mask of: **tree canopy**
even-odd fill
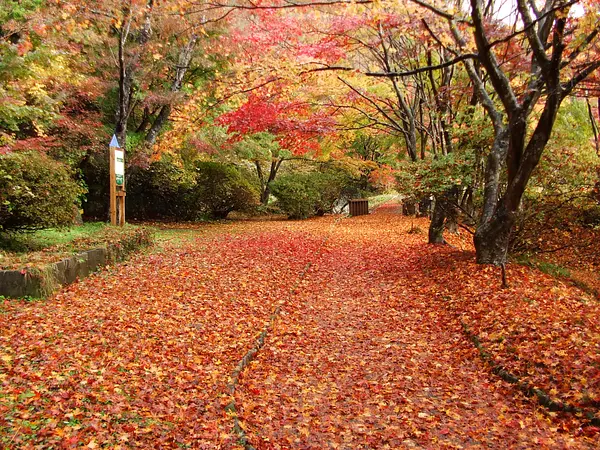
[[[533,188],[539,189],[538,175],[571,146],[579,146],[576,158],[589,161],[588,170],[593,174],[594,149],[598,150],[598,70],[600,66],[598,5],[596,1],[520,0],[513,4],[475,0],[462,4],[416,0],[390,1],[267,1],[113,0],[101,3],[77,0],[4,2],[0,16],[1,77],[0,144],[3,153],[25,150],[45,152],[86,174],[113,132],[127,152],[128,165],[142,169],[164,158],[181,167],[194,167],[194,161],[215,160],[254,172],[264,205],[270,200],[270,186],[282,168],[295,162],[353,161],[366,181],[394,176],[397,188],[424,208],[433,200],[431,242],[444,242],[443,231],[461,222],[474,230],[478,262],[504,264],[521,205]],[[570,111],[577,111],[578,138],[571,142],[558,130],[565,127],[560,111],[567,97]],[[372,166],[361,164],[370,150]],[[590,176],[584,189],[592,191]]]

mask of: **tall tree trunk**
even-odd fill
[[[588,110],[588,114],[594,138],[596,152],[600,157],[600,143],[599,128],[596,122],[591,104],[590,105],[589,97],[586,100]],[[598,110],[600,115],[600,96],[598,99]]]
[[[271,192],[270,183],[275,180],[276,176],[281,165],[284,159],[272,159],[270,169],[269,176],[265,185],[263,192],[261,196],[261,201],[263,205],[267,205],[268,203]]]
[[[444,195],[438,195],[435,200],[435,204],[429,228],[428,237],[428,244],[444,244],[446,243],[443,236],[444,224],[446,217],[446,210],[443,204],[444,202]]]
[[[189,41],[181,50],[179,56],[174,78],[171,87],[171,92],[175,93],[180,91],[183,84],[183,80],[190,64],[195,46],[199,36],[192,35]],[[159,133],[168,120],[172,109],[172,103],[163,105],[157,117],[148,132],[145,138],[146,143],[152,145],[154,144]]]
[[[268,198],[270,194],[270,191],[267,191],[267,183],[264,177],[264,175],[260,161],[256,160],[254,161],[258,179],[260,184],[261,191],[260,192],[260,198],[261,204],[266,205],[268,201]]]
[[[474,236],[474,242],[476,250],[476,262],[480,264],[488,264],[501,265],[506,262],[511,231],[515,223],[515,214],[506,210],[502,203],[490,220],[479,225]]]
[[[119,70],[119,88],[118,107],[116,117],[115,133],[121,146],[125,147],[126,142],[127,126],[130,110],[131,99],[133,91],[133,68],[131,64],[127,64],[125,53],[125,47],[129,32],[129,29],[121,29],[119,40],[118,54]]]
[[[274,181],[284,159],[280,159],[272,159],[269,171],[269,175],[267,179],[265,179],[264,174],[261,167],[259,162],[255,161],[257,172],[258,177],[261,184],[261,191],[260,200],[262,205],[267,205],[270,197],[271,192],[270,183]]]
[[[407,131],[405,134],[405,140],[407,147],[407,151],[412,161],[418,161],[417,132],[416,121],[412,112],[408,107],[409,114],[407,114],[407,120],[406,122],[408,126]]]
[[[148,106],[145,106],[143,111],[143,115],[139,125],[138,126],[136,130],[137,134],[138,133],[144,132],[150,123],[151,114],[150,110]]]
[[[421,127],[420,134],[420,152],[421,160],[425,160],[425,155],[427,139],[427,134],[423,125],[424,121],[423,120],[423,103],[419,101],[419,118]]]
[[[506,263],[510,234],[515,223],[517,212],[528,182],[541,157],[544,149],[550,137],[559,107],[564,96],[557,88],[548,97],[538,123],[526,147],[520,136],[512,136],[512,134],[521,132],[520,127],[508,128],[497,134],[493,148],[489,155],[486,170],[486,189],[494,192],[484,192],[484,212],[474,238],[477,263],[500,265]],[[507,159],[513,163],[513,171],[508,166],[508,186],[503,196],[493,204],[493,196],[498,196],[498,181],[500,168],[493,168],[496,163],[495,159],[504,153],[503,146],[512,154],[517,155]],[[514,160],[519,160],[517,165]]]
[[[144,22],[140,29],[137,41],[140,47],[135,55],[128,58],[126,54],[126,47],[130,37],[131,28],[134,18],[134,13],[129,6],[124,4],[122,11],[125,18],[119,29],[118,57],[119,73],[119,89],[118,106],[116,114],[116,118],[115,133],[121,146],[125,147],[126,143],[127,127],[130,115],[133,107],[132,102],[134,91],[134,86],[135,70],[145,46],[148,42],[152,34],[152,13],[154,4],[154,0],[148,0],[146,4],[146,9],[144,18]]]
[[[458,199],[459,190],[457,186],[453,186],[445,192],[436,196],[435,203],[429,229],[429,244],[443,244],[446,242],[442,235],[445,228],[453,232],[457,225],[457,215],[456,206]]]
[[[264,187],[261,193],[260,197],[260,201],[262,205],[266,206],[268,203],[270,196],[271,192],[269,184],[267,183]]]
[[[145,141],[150,147],[155,143],[156,139],[162,128],[167,121],[170,115],[172,108],[170,104],[167,104],[162,106],[159,113],[147,133],[145,137]]]
[[[473,186],[468,186],[465,190],[460,203],[461,209],[466,212],[467,216],[472,217],[476,214],[473,197],[473,190],[474,192]]]
[[[457,205],[459,204],[459,197],[460,191],[458,186],[453,186],[449,191],[447,195],[446,209],[446,214],[445,229],[452,233],[456,234],[458,231],[458,227],[459,213]]]

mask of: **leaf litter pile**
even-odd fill
[[[526,267],[508,265],[509,288],[501,289],[499,268],[475,266],[466,236],[449,236],[452,246],[427,246],[425,233],[406,233],[417,226],[426,231],[426,221],[401,217],[390,203],[369,216],[341,219],[329,217],[300,222],[254,221],[198,229],[194,239],[164,244],[157,252],[137,257],[67,288],[43,303],[7,300],[0,304],[0,441],[2,448],[238,448],[240,440],[258,449],[491,448],[598,448],[600,395],[600,302],[578,289]],[[233,371],[264,329],[268,331],[265,343],[242,373],[232,398],[228,388]],[[570,413],[541,406],[531,391],[542,392],[556,404],[572,409]],[[233,414],[224,409],[234,399],[239,428],[235,433]],[[518,383],[508,382],[498,375],[509,373]],[[279,305],[273,327],[267,326]]]

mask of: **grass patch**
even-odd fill
[[[539,260],[536,267],[541,271],[552,276],[556,277],[560,277],[569,278],[570,276],[570,271],[566,268],[556,264],[540,261]]]
[[[128,224],[123,227],[117,227],[99,222],[95,222],[67,229],[52,229],[20,233],[2,233],[0,240],[0,270],[19,270],[26,267],[30,269],[42,269],[46,264],[56,262],[77,253],[96,248],[107,247],[112,249],[116,260],[121,259],[121,253],[125,254],[130,252],[132,248],[142,247],[142,241],[152,241],[151,231],[146,228]]]
[[[516,259],[517,263],[538,269],[540,271],[556,278],[571,278],[571,274],[568,268],[564,267],[563,266],[545,261],[539,260],[534,259],[527,256],[522,256]]]
[[[74,241],[81,239],[89,238],[105,230],[109,226],[105,223],[101,222],[91,222],[78,226],[74,226],[70,228],[58,228],[29,232],[25,231],[21,232],[6,232],[0,233],[0,250],[11,253],[18,254],[40,251],[55,246],[66,246]]]

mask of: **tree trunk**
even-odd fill
[[[474,236],[474,240],[476,251],[476,262],[479,264],[488,264],[501,265],[506,263],[510,236],[513,227],[515,222],[515,214],[509,212],[501,205],[494,215],[491,220],[479,226]]]
[[[473,187],[469,186],[465,191],[460,204],[462,210],[466,212],[467,216],[472,217],[476,215],[476,212],[474,204],[473,195]]]
[[[402,203],[402,214],[405,216],[415,216],[416,212],[416,202],[414,201],[406,201]]]
[[[508,186],[503,196],[492,205],[493,200],[490,195],[488,181],[493,181],[496,185],[496,195],[498,191],[499,166],[496,170],[491,170],[495,164],[494,155],[503,153],[502,146],[507,143],[503,136],[502,129],[497,133],[493,147],[488,158],[488,166],[486,170],[486,186],[484,192],[485,203],[482,217],[474,239],[478,263],[500,265],[506,263],[510,234],[515,222],[516,213],[530,178],[539,161],[550,136],[563,95],[555,88],[548,97],[538,123],[527,144],[523,150],[524,140],[519,136],[513,136],[523,132],[520,125],[521,121],[518,117],[515,121],[515,128],[504,129],[508,138],[507,155],[507,162]]]
[[[270,195],[270,187],[268,183],[264,186],[260,196],[260,201],[262,205],[266,206],[268,203]]]
[[[600,155],[600,139],[598,126],[594,116],[592,107],[588,98],[586,101],[588,110],[588,114],[592,131],[593,133],[595,146],[597,155]],[[600,115],[600,96],[598,99],[598,110]]]
[[[432,201],[429,196],[424,196],[418,203],[418,211],[417,216],[420,217],[430,217],[432,210]]]
[[[266,183],[264,177],[263,171],[261,166],[260,161],[256,160],[254,162],[257,174],[257,177],[259,181],[260,185],[260,193],[261,191],[260,198],[261,204],[266,205],[266,201],[264,199],[264,195],[266,188]],[[268,195],[267,197],[266,196],[268,202]]]
[[[411,114],[408,118],[408,131],[405,135],[405,140],[407,147],[407,151],[412,161],[417,161],[418,157],[417,158],[418,153],[417,144],[417,140],[416,136],[417,132],[416,127],[416,123],[411,110]]]
[[[120,67],[119,76],[119,97],[116,118],[115,134],[121,147],[125,148],[126,144],[127,126],[131,109],[131,100],[133,92],[133,69],[131,65],[127,65],[125,58],[125,35],[119,40],[119,63]]]
[[[119,28],[118,58],[119,72],[119,88],[118,107],[116,113],[116,120],[115,133],[121,146],[125,149],[126,145],[127,126],[132,109],[132,101],[134,94],[134,83],[136,66],[138,66],[141,55],[152,34],[152,13],[154,4],[154,0],[147,0],[144,22],[141,28],[137,39],[139,46],[138,50],[134,56],[127,57],[126,47],[131,35],[131,28],[133,21],[133,13],[129,7],[124,4],[123,9],[123,14],[126,19]]]
[[[458,227],[459,213],[457,205],[459,204],[458,198],[460,193],[458,186],[454,186],[446,193],[446,203],[445,201],[446,214],[445,229],[452,233],[456,234],[458,231]]]
[[[180,91],[182,87],[184,78],[186,74],[192,59],[193,53],[198,37],[194,33],[188,42],[181,50],[176,68],[175,74],[171,88],[171,92],[176,93]],[[172,109],[172,104],[169,103],[162,106],[160,112],[152,125],[145,138],[145,141],[152,146],[155,142],[158,135],[168,120]]]
[[[446,243],[443,236],[444,224],[446,217],[446,209],[444,206],[444,195],[440,195],[436,197],[435,204],[429,228],[428,239],[428,244],[444,244]]]
[[[163,105],[157,117],[149,130],[146,135],[145,139],[146,143],[152,146],[155,142],[158,135],[170,116],[171,110],[172,108],[170,104],[165,104],[167,105]]]
[[[435,203],[431,219],[429,230],[429,244],[442,244],[446,243],[443,237],[443,231],[446,229],[452,232],[456,232],[458,225],[458,217],[456,205],[458,201],[458,195],[459,191],[457,186],[454,186],[442,194],[437,195],[435,199]]]
[[[143,111],[143,115],[140,123],[136,130],[136,132],[144,132],[150,123],[150,118],[151,114],[149,108],[146,106]]]
[[[451,209],[448,213],[447,213],[445,225],[445,229],[449,232],[455,234],[459,233],[458,232],[458,217],[456,208],[452,204]]]
[[[275,180],[277,174],[280,167],[284,160],[282,159],[272,159],[268,178],[266,181],[261,183],[262,187],[262,190],[260,198],[262,204],[266,206],[268,203],[271,191],[270,187],[270,183]]]

